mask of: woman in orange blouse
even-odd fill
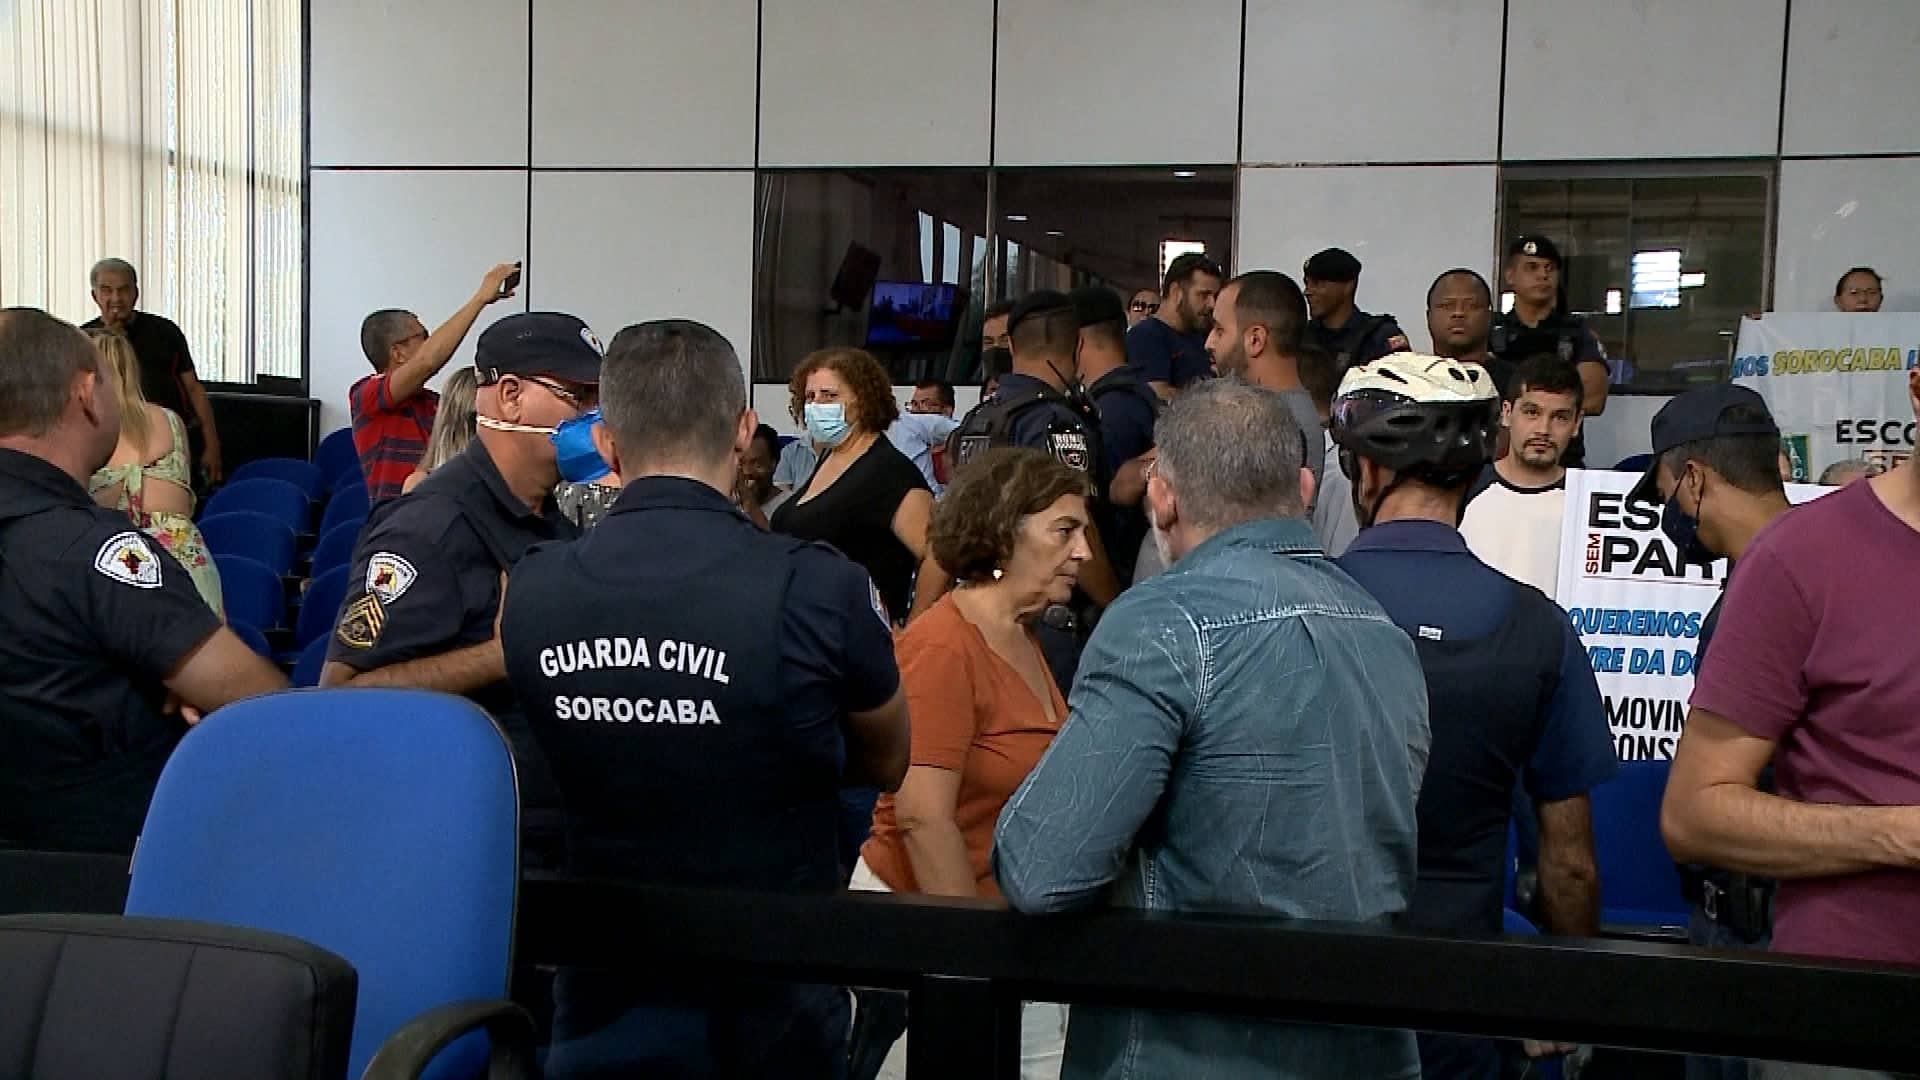
[[[935,510],[927,535],[933,556],[961,582],[898,637],[896,651],[912,723],[909,770],[897,795],[881,795],[851,884],[854,890],[999,898],[990,863],[993,830],[1000,811],[1050,745],[1068,711],[1028,623],[1052,604],[1065,603],[1090,552],[1086,537],[1089,487],[1085,476],[1037,450],[998,448],[968,462]],[[1031,1006],[1023,1019],[1023,1076],[1056,1076],[1065,1032],[1062,1006]],[[904,1056],[897,1046],[880,1075],[891,1076]]]

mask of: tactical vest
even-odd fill
[[[1089,476],[1097,490],[1104,490],[1104,449],[1100,435],[1097,410],[1083,394],[1070,397],[1048,388],[1042,387],[984,402],[969,411],[949,438],[948,453],[957,470],[989,448],[1017,445],[1014,434],[1016,421],[1027,411],[1053,402],[1074,413],[1073,421],[1058,416],[1049,424],[1044,445],[1032,448],[1045,450],[1062,463]]]

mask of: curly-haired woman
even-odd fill
[[[886,437],[885,432],[900,414],[886,371],[871,354],[852,348],[830,348],[810,354],[796,369],[790,384],[793,414],[804,419],[808,438],[824,451],[812,474],[772,516],[770,523],[774,531],[829,544],[866,569],[893,624],[904,624],[908,614],[915,573],[928,558],[927,531],[934,502],[923,475]],[[941,580],[936,565],[927,580]]]
[[[895,644],[912,723],[909,771],[897,794],[880,796],[851,886],[858,890],[998,898],[990,861],[993,828],[1001,810],[1050,745],[1068,710],[1028,624],[1050,605],[1066,601],[1090,552],[1087,539],[1089,483],[1083,475],[1038,450],[995,448],[974,459],[961,471],[934,513],[929,537],[934,554],[962,583],[911,625]],[[1045,1075],[1057,1065],[1065,1015],[1057,1005],[1031,1008],[1025,1018],[1027,1075]]]

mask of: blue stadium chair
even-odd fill
[[[357,471],[359,467],[358,454],[354,446],[351,428],[341,428],[330,433],[321,440],[314,455],[313,463],[329,481],[337,479],[350,465]]]
[[[272,651],[266,636],[257,628],[242,622],[230,622],[227,627],[257,654],[266,658],[272,659]]]
[[[340,566],[312,578],[301,603],[296,623],[295,646],[303,649],[313,641],[324,638],[331,632],[348,587],[351,566]]]
[[[203,517],[232,512],[251,512],[262,513],[280,520],[297,534],[305,534],[311,527],[311,502],[299,488],[283,480],[260,478],[227,484],[214,493],[205,504]]]
[[[298,690],[242,701],[209,715],[174,749],[154,793],[131,870],[127,915],[195,920],[287,934],[338,954],[357,969],[359,996],[347,1076],[362,1076],[384,1042],[413,1026],[487,1033],[527,1071],[507,1075],[534,1075],[532,1018],[506,999],[519,879],[517,778],[507,740],[487,714],[463,699],[418,690]],[[438,1055],[428,1076],[478,1076],[488,1043],[471,1033]],[[396,1070],[382,1050],[378,1075],[408,1075]]]
[[[364,519],[348,519],[322,533],[311,555],[311,574],[316,577],[333,568],[350,565]]]
[[[285,590],[279,574],[263,563],[245,556],[215,554],[214,559],[220,576],[225,612],[230,621],[245,623],[263,631],[271,631],[283,628],[286,620],[286,601]]]
[[[262,563],[277,574],[287,574],[293,569],[297,551],[296,532],[279,518],[252,511],[230,511],[206,516],[198,524],[209,550],[215,555],[234,555],[247,557]]]
[[[333,493],[324,510],[318,534],[323,536],[342,523],[352,520],[364,520],[368,515],[370,504],[368,493],[363,485],[358,487],[343,487]]]
[[[1663,930],[1686,926],[1688,915],[1678,871],[1663,841],[1659,825],[1660,809],[1670,765],[1666,761],[1624,761],[1616,777],[1591,792],[1594,839],[1601,884],[1601,922],[1610,927]]]
[[[359,463],[355,461],[330,478],[327,487],[329,493],[355,488],[365,489],[366,485],[364,474]]]
[[[330,637],[324,636],[313,641],[303,649],[293,667],[290,679],[293,686],[298,688],[318,687],[327,654]]]
[[[312,463],[292,458],[270,457],[246,462],[234,470],[227,478],[228,483],[237,483],[245,480],[258,478],[279,479],[295,485],[312,501],[319,499],[326,489],[327,478],[320,468]]]

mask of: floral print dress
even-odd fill
[[[179,416],[165,409],[172,445],[165,455],[146,465],[129,464],[104,468],[94,474],[88,488],[93,495],[116,485],[119,489],[115,507],[129,516],[141,530],[169,552],[187,571],[201,596],[215,613],[224,617],[221,586],[217,568],[203,538],[189,514],[147,510],[144,505],[144,480],[149,477],[174,483],[191,495],[192,486],[187,454],[188,440]]]

